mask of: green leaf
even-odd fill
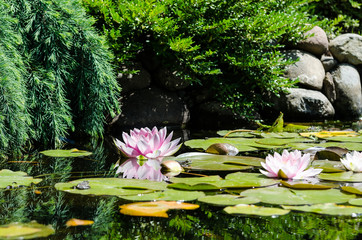
[[[362,195],[362,185],[358,186],[342,186],[341,189],[346,192],[359,195]]]
[[[281,184],[286,187],[294,189],[329,189],[338,187],[338,184],[326,183],[319,182],[318,184],[312,183],[307,182],[309,181],[281,181]]]
[[[75,148],[67,150],[60,149],[50,150],[46,150],[39,153],[41,153],[47,156],[52,157],[81,157],[88,156],[92,154],[92,152],[85,151],[83,150],[79,150]]]
[[[322,173],[318,175],[318,179],[319,178],[323,180],[333,181],[348,182],[362,182],[362,173],[354,173],[351,171],[346,171],[348,172],[330,173]]]
[[[209,204],[219,206],[234,206],[240,204],[254,204],[259,202],[259,199],[252,197],[242,197],[237,195],[223,194],[216,194],[218,195],[206,196],[205,196],[198,198],[198,201]]]
[[[310,212],[320,214],[330,215],[339,216],[352,216],[354,217],[358,215],[362,214],[362,208],[358,207],[351,206],[337,205],[333,203],[327,203],[325,204],[319,204],[308,206],[309,205],[301,206],[281,206],[285,209],[297,211]]]
[[[279,208],[264,207],[252,205],[241,205],[243,204],[235,206],[231,206],[224,208],[224,211],[229,214],[239,214],[246,215],[265,216],[275,216],[288,214],[291,211]]]
[[[289,205],[300,205],[309,204],[332,203],[344,203],[355,197],[355,195],[347,194],[340,191],[336,189],[320,190],[297,190],[280,187],[269,187],[265,188],[259,188],[246,190],[240,193],[242,196],[259,198],[263,203],[282,205],[280,204]]]
[[[123,199],[129,200],[132,201],[152,201],[156,200],[175,201],[192,201],[197,199],[205,195],[203,192],[199,191],[186,191],[170,189],[166,189],[168,190],[149,193],[141,194],[130,196],[119,196]]]
[[[279,183],[280,181],[276,179],[270,178],[267,177],[262,174],[254,173],[250,173],[237,172],[229,174],[225,177],[225,181],[222,183],[222,187],[227,188],[244,188],[261,187],[273,185]]]
[[[38,222],[21,223],[15,222],[17,223],[12,223],[5,225],[1,225],[0,228],[0,238],[3,239],[27,239],[44,238],[49,236],[50,235],[54,234],[54,230],[49,224],[48,226],[37,223]]]
[[[350,199],[348,203],[352,205],[361,206],[362,206],[362,198],[356,198],[354,199]]]
[[[323,172],[326,173],[344,172],[345,172],[345,168],[343,164],[339,161],[320,160],[319,160],[315,160],[311,163],[314,168],[318,168],[323,169]]]
[[[6,169],[2,169],[1,171],[0,169],[0,188],[5,188],[8,186],[12,186],[14,187],[22,185],[27,186],[31,184],[32,183],[36,184],[42,181],[42,179],[39,179],[28,176],[27,175],[25,172],[21,172],[21,171],[14,172],[10,170]]]

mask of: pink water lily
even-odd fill
[[[130,158],[123,163],[119,166],[115,166],[119,168],[116,170],[116,174],[118,174],[122,173],[124,178],[133,179],[131,178],[138,179],[147,179],[153,181],[163,181],[168,179],[168,177],[164,176],[161,172],[161,161],[154,159],[142,160],[134,158]]]
[[[151,130],[148,127],[139,129],[136,128],[130,131],[130,134],[123,132],[122,136],[123,142],[115,138],[115,143],[118,148],[128,157],[142,158],[160,158],[172,155],[178,151],[181,145],[176,145],[180,142],[180,138],[171,141],[173,135],[172,131],[166,138],[167,132],[166,126],[159,130],[155,127]]]
[[[362,152],[354,151],[351,153],[347,153],[345,157],[341,159],[342,164],[349,170],[355,172],[362,172]]]
[[[274,153],[274,156],[269,154],[266,158],[266,162],[261,163],[263,167],[266,171],[260,169],[260,172],[268,177],[280,178],[287,179],[303,179],[307,178],[312,177],[320,173],[322,169],[307,168],[310,163],[310,154],[304,154],[303,157],[300,151],[296,150],[292,152],[288,152],[287,150],[284,150],[281,156],[279,153]]]

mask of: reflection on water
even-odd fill
[[[59,182],[64,182],[76,179],[90,177],[114,177],[121,173],[124,177],[131,178],[135,176],[148,179],[152,178],[158,180],[166,178],[159,173],[160,167],[158,160],[147,160],[141,163],[136,159],[128,159],[115,170],[114,164],[120,157],[111,142],[106,140],[102,142],[78,143],[66,146],[67,150],[74,147],[94,152],[90,157],[80,158],[59,158],[45,157],[40,154],[33,153],[18,159],[0,159],[0,169],[10,169],[14,171],[23,171],[34,177],[40,177],[44,180],[35,186],[23,187],[7,190],[0,190],[0,225],[16,222],[29,222],[34,220],[41,224],[50,225],[55,229],[57,233],[45,239],[289,239],[357,239],[361,238],[360,227],[362,218],[340,217],[332,217],[306,213],[293,213],[275,218],[265,217],[233,216],[224,214],[220,208],[202,204],[200,208],[194,211],[170,211],[168,219],[162,219],[150,217],[135,217],[119,214],[119,205],[128,202],[115,197],[96,197],[71,194],[55,190],[54,185]],[[72,218],[93,220],[94,224],[90,226],[66,227],[65,222]]]

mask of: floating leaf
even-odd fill
[[[326,173],[332,173],[341,172],[345,172],[345,168],[342,162],[338,161],[320,160],[315,160],[311,163],[314,168],[318,168],[323,169],[323,172]]]
[[[132,196],[119,196],[122,198],[127,200],[136,201],[152,201],[156,200],[175,201],[192,201],[197,199],[205,195],[203,192],[195,191],[186,191],[170,189],[166,189],[168,190],[150,193],[134,195]]]
[[[211,145],[217,143],[227,143],[232,145],[236,147],[239,151],[240,152],[251,151],[255,151],[259,149],[250,145],[255,145],[254,139],[252,138],[209,138],[207,139],[197,139],[189,140],[184,143],[187,146],[191,148],[197,149],[201,149],[205,150]]]
[[[262,174],[256,173],[249,173],[238,172],[229,174],[225,177],[225,181],[221,183],[221,186],[225,188],[244,188],[261,187],[273,185],[279,183],[280,181],[276,179],[266,177]]]
[[[176,177],[169,179],[172,183],[168,185],[168,188],[172,188],[186,190],[203,190],[201,191],[210,190],[217,190],[221,188],[220,183],[224,180],[219,176],[214,176],[199,177],[185,178],[176,178]]]
[[[83,150],[79,150],[75,148],[67,150],[62,149],[48,150],[46,150],[39,153],[41,153],[47,156],[52,157],[81,157],[88,156],[92,154],[92,152],[85,151]]]
[[[135,195],[143,193],[147,193],[152,192],[156,190],[163,190],[167,188],[167,183],[163,182],[159,182],[147,180],[132,179],[112,178],[91,178],[87,179],[80,179],[73,181],[65,183],[59,183],[55,184],[55,189],[71,193],[86,195],[112,195],[116,196],[131,195]],[[77,184],[88,181],[90,188],[82,190],[76,188]]]
[[[362,173],[354,173],[351,171],[347,171],[349,172],[330,173],[322,173],[318,175],[318,179],[319,178],[323,180],[333,181],[348,182],[362,182]]]
[[[247,215],[266,216],[275,216],[288,214],[291,211],[279,208],[264,207],[252,205],[247,205],[239,204],[241,205],[231,206],[224,208],[224,211],[229,214],[240,214]]]
[[[362,143],[362,136],[360,135],[358,136],[342,136],[330,137],[325,140],[331,141],[342,142],[347,142]]]
[[[85,220],[73,218],[71,219],[66,222],[66,226],[68,227],[81,226],[85,226],[94,224],[94,221],[90,220]]]
[[[222,194],[218,194],[216,195],[208,196],[204,196],[199,198],[198,201],[209,204],[219,206],[234,206],[240,204],[254,204],[259,202],[259,199],[252,197],[242,197],[238,195]]]
[[[261,202],[272,204],[297,205],[311,204],[330,203],[344,203],[355,197],[356,195],[346,194],[336,189],[320,190],[298,190],[290,189],[282,187],[269,187],[267,188],[263,188],[249,189],[242,192],[241,193],[242,196],[259,198]]]
[[[306,132],[300,133],[301,136],[306,137],[314,136],[320,138],[328,138],[338,136],[358,136],[358,133],[354,131],[322,131],[318,132]]]
[[[252,133],[254,133],[254,130],[240,129],[236,130],[221,130],[216,133],[220,136],[230,138],[237,137],[253,138],[256,136]]]
[[[202,170],[209,171],[235,171],[242,170],[251,169],[251,166],[261,166],[261,162],[265,159],[255,157],[243,156],[229,156],[225,155],[203,154],[196,155],[181,155],[175,158],[176,161],[180,162],[183,167],[188,169],[202,171]]]
[[[325,183],[320,183],[316,184],[310,183],[306,181],[281,181],[281,184],[286,187],[294,189],[329,189],[334,188],[339,186],[337,184]]]
[[[34,222],[24,223],[12,223],[5,225],[1,225],[0,228],[0,238],[3,239],[30,239],[47,237],[55,232],[54,230],[50,225],[46,226],[33,221]]]
[[[281,206],[285,209],[298,211],[309,212],[320,214],[331,215],[340,216],[342,215],[347,216],[352,216],[354,217],[360,214],[362,214],[362,208],[358,207],[351,206],[337,205],[333,203],[326,203],[324,204],[319,204],[308,206],[310,205],[300,206]]]
[[[348,203],[352,205],[358,206],[362,206],[362,198],[357,198],[349,200],[349,202]]]
[[[228,155],[233,156],[237,155],[239,151],[238,150],[236,147],[230,144],[226,143],[216,143],[211,145],[206,149],[207,154],[208,153],[222,155]]]
[[[329,147],[325,149],[317,152],[316,152],[314,160],[315,159],[326,159],[334,161],[339,161],[342,157],[342,156],[348,152],[348,149],[337,147]]]
[[[25,172],[18,171],[16,172],[7,169],[3,169],[1,170],[0,171],[0,188],[5,188],[9,186],[15,187],[20,186],[27,186],[31,184],[32,183],[36,184],[42,181],[42,179],[39,179],[28,176]]]
[[[310,139],[298,138],[283,139],[277,138],[265,138],[261,139],[255,140],[255,143],[260,145],[254,145],[256,146],[263,147],[267,147],[267,146],[275,148],[283,146],[287,146],[287,144],[289,144],[297,142],[304,142],[302,143],[308,142],[312,142],[314,141]]]
[[[122,205],[120,206],[121,210],[120,211],[122,214],[134,216],[141,216],[162,217],[166,218],[169,216],[166,212],[170,209],[179,209],[192,210],[196,209],[200,206],[196,204],[185,203],[172,201],[156,201],[152,202],[144,202],[134,203]]]
[[[355,150],[356,151],[362,151],[362,144],[358,142],[324,142],[322,143],[321,143],[317,146],[324,147],[338,147],[347,149],[351,151]]]
[[[358,186],[342,186],[341,189],[346,192],[352,193],[353,194],[362,195],[362,185]]]

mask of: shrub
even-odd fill
[[[80,2],[76,0],[10,0],[6,1],[0,0],[1,19],[0,34],[2,34],[0,42],[0,60],[1,64],[0,69],[1,78],[0,87],[0,97],[7,101],[0,101],[0,134],[1,140],[0,149],[5,154],[18,150],[30,140],[42,144],[46,147],[58,147],[61,143],[61,138],[67,137],[70,131],[77,131],[95,137],[102,137],[104,128],[106,114],[115,114],[118,110],[118,104],[117,97],[119,90],[111,64],[112,55],[105,45],[105,40],[96,33],[92,26],[93,21],[87,17]]]
[[[140,52],[151,51],[162,60],[162,64],[173,70],[177,71],[184,80],[202,84],[213,89],[217,98],[237,113],[252,118],[256,111],[260,110],[269,103],[264,101],[264,93],[271,92],[277,94],[285,87],[293,85],[292,81],[282,77],[283,67],[291,62],[283,61],[280,49],[284,47],[287,42],[294,42],[301,38],[301,33],[312,27],[310,23],[315,23],[315,18],[309,18],[308,14],[302,11],[304,1],[283,1],[269,0],[265,1],[247,0],[195,0],[191,1],[173,0],[83,0],[84,4],[96,19],[99,27],[103,28],[105,34],[110,42],[117,59],[117,64],[126,64],[136,60]]]

